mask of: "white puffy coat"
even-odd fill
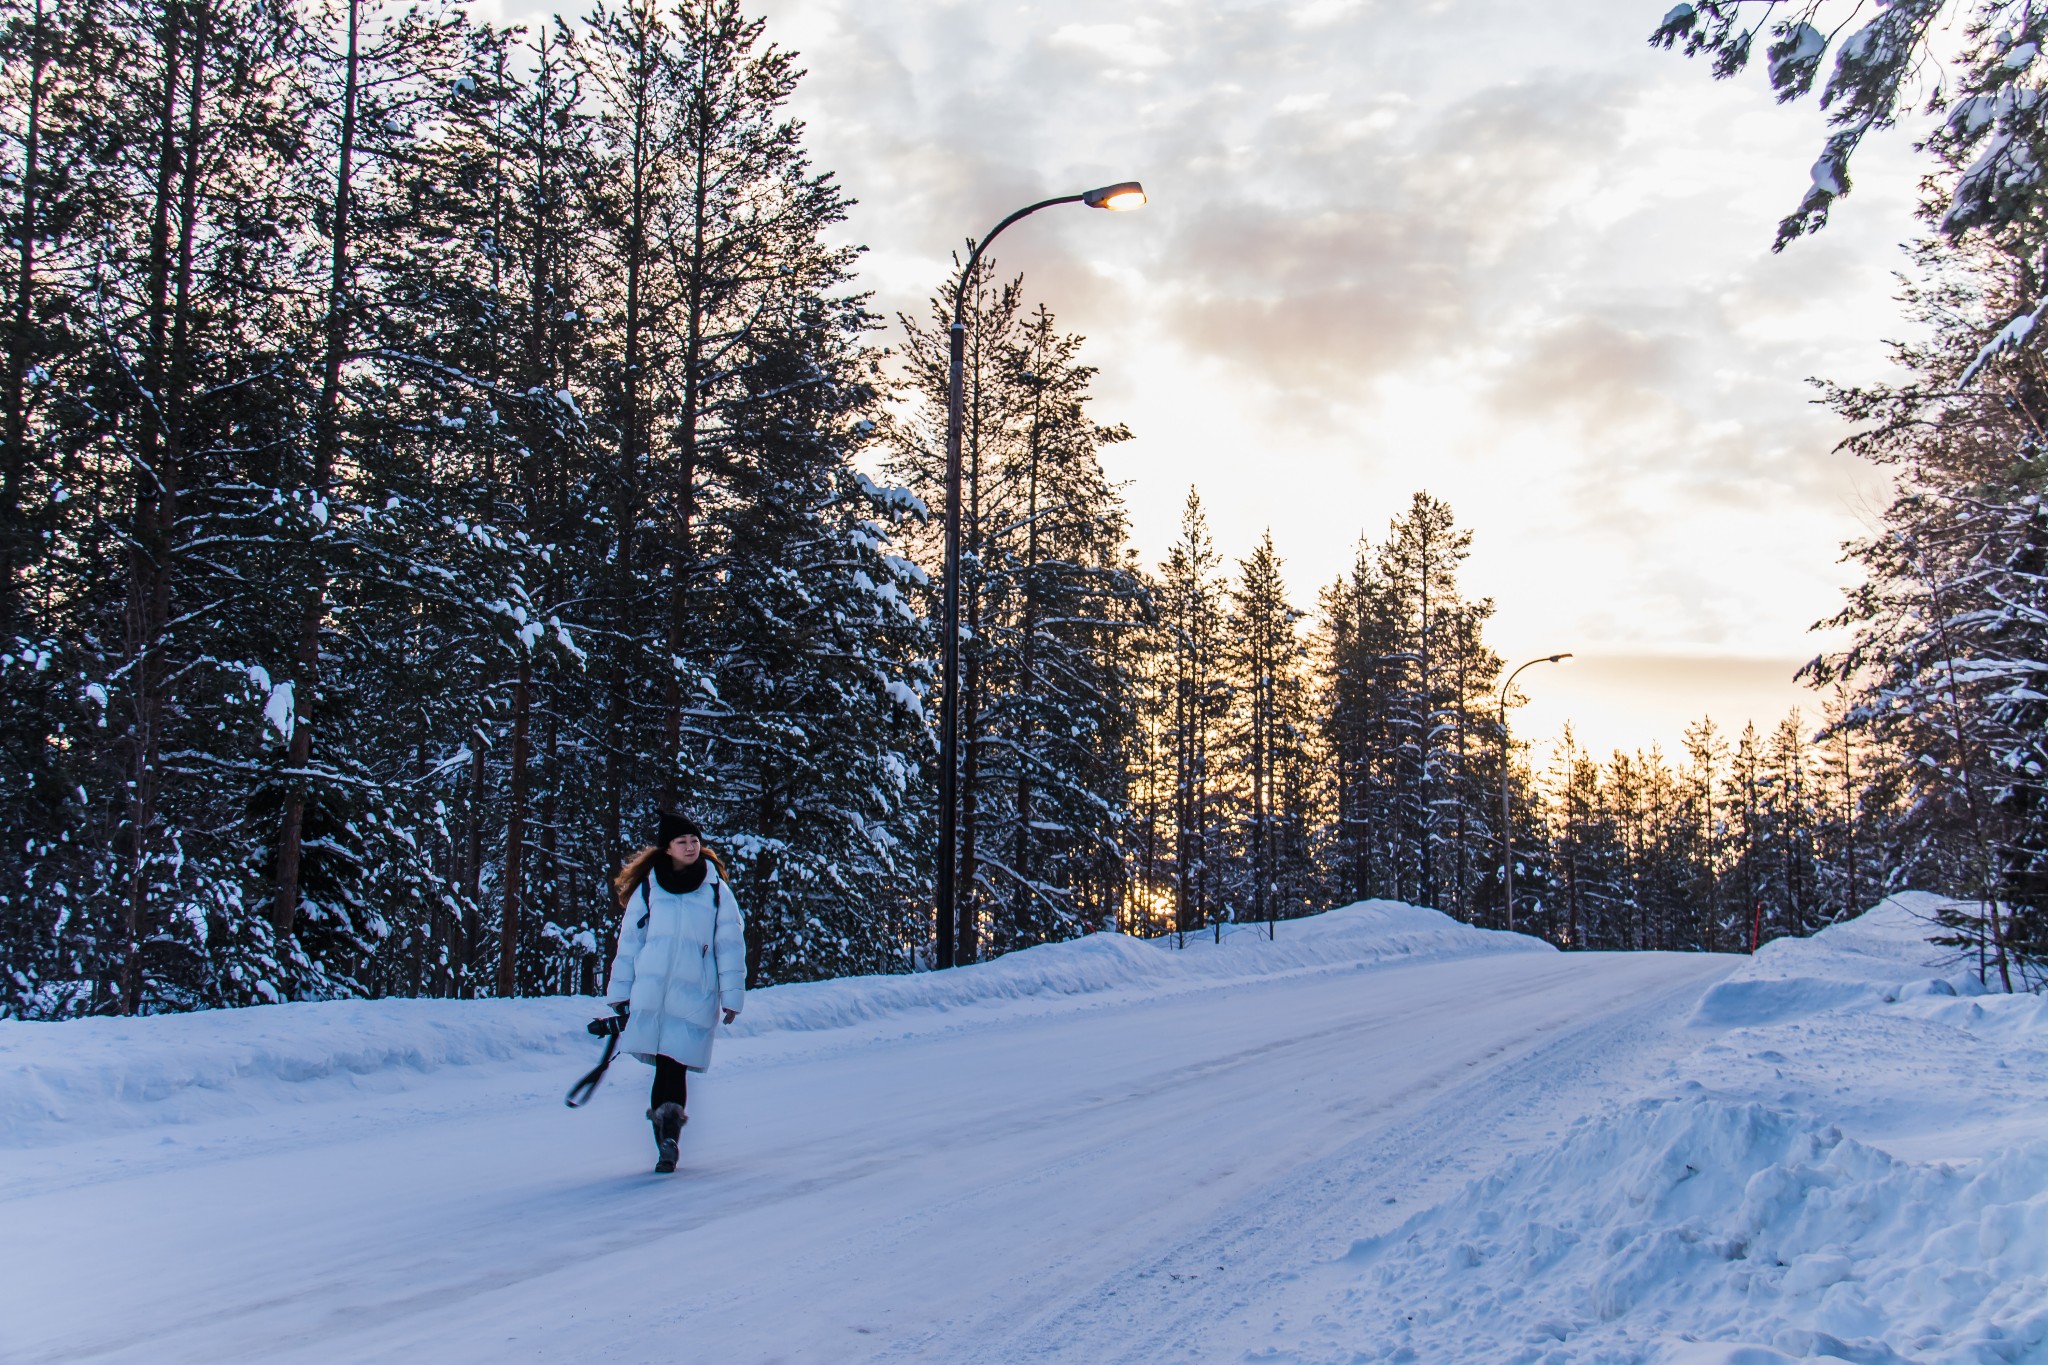
[[[605,999],[629,1002],[629,1018],[620,1039],[619,1049],[652,1064],[659,1053],[700,1072],[709,1065],[713,1033],[721,1008],[739,1011],[743,1003],[746,966],[742,916],[728,886],[723,885],[715,866],[707,866],[704,882],[693,892],[678,894],[663,890],[652,872],[625,908]]]

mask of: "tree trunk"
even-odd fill
[[[544,706],[541,711],[543,732],[542,748],[539,850],[544,879],[543,903],[551,923],[563,923],[561,860],[559,854],[557,824],[559,779],[559,725],[552,710]]]
[[[1848,730],[1845,725],[1840,733],[1843,747],[1844,801],[1844,829],[1846,872],[1845,900],[1843,910],[1844,919],[1854,914],[1857,897],[1856,854],[1856,811],[1853,774],[1853,751]]]
[[[1021,696],[1029,701],[1038,698],[1035,645],[1038,614],[1040,543],[1038,486],[1043,388],[1042,379],[1033,386],[1033,406],[1028,458],[1026,522],[1027,544],[1023,568],[1022,675]],[[1013,891],[1012,919],[1015,942],[1021,945],[1039,941],[1032,928],[1032,790],[1024,735],[1018,737],[1018,774],[1015,796],[1015,834],[1012,853],[1012,867],[1017,883]]]
[[[959,789],[960,809],[959,837],[960,842],[957,913],[956,962],[963,965],[976,961],[978,950],[978,862],[976,844],[978,825],[977,790],[980,746],[974,738],[980,709],[979,660],[971,654],[964,669],[963,706],[964,753],[962,778]],[[979,644],[978,622],[970,611],[970,633]]]
[[[694,95],[700,107],[693,125],[692,168],[692,236],[685,283],[684,347],[681,406],[677,415],[678,497],[677,520],[673,535],[666,694],[664,801],[673,804],[680,792],[679,752],[683,705],[682,679],[676,664],[689,644],[690,591],[694,553],[692,537],[700,419],[704,399],[703,368],[708,250],[707,224],[709,179],[708,155],[709,117],[701,87]]]
[[[1174,699],[1175,721],[1174,750],[1175,774],[1174,814],[1175,832],[1175,927],[1178,946],[1184,947],[1191,914],[1192,823],[1192,780],[1193,772],[1191,734],[1193,721],[1192,670],[1189,660],[1190,641],[1185,625],[1186,609],[1174,635]]]
[[[45,46],[47,14],[45,0],[35,0],[26,77],[28,106],[22,140],[21,208],[17,224],[16,294],[1,403],[4,403],[4,452],[0,452],[0,640],[11,638],[17,629],[20,580],[30,555],[20,512],[21,483],[30,462],[27,447],[27,376],[35,343],[34,306],[42,109],[46,65]]]
[[[532,669],[530,660],[522,660],[514,693],[504,877],[501,899],[500,939],[496,994],[503,999],[518,995],[517,960],[522,892],[522,865],[525,831],[525,810],[528,794],[529,723]]]
[[[485,765],[483,737],[480,731],[475,735],[471,758],[471,794],[464,865],[465,893],[456,968],[457,991],[462,998],[473,998],[475,993],[475,975],[478,960],[480,883],[482,861],[483,819],[485,800]]]
[[[1266,834],[1266,805],[1272,796],[1268,785],[1266,768],[1272,759],[1272,700],[1268,686],[1268,658],[1266,654],[1266,619],[1254,623],[1251,644],[1251,918],[1266,919],[1266,881],[1270,875]]]
[[[645,455],[641,391],[645,341],[644,297],[649,186],[653,171],[653,99],[647,74],[651,60],[645,23],[636,32],[632,120],[625,251],[625,331],[620,463],[623,484],[618,515],[618,581],[629,595],[633,584],[633,547],[642,486],[640,467]],[[615,855],[619,847],[624,776],[621,770],[626,742],[625,689],[634,684],[630,668],[621,668],[612,680],[612,701],[609,720],[612,741],[608,772],[608,824]],[[622,649],[638,630],[630,595],[618,599],[617,638]],[[674,765],[672,753],[663,759],[664,799],[672,799],[671,773]]]
[[[745,916],[746,988],[752,990],[761,985],[764,950],[770,927],[778,922],[780,906],[775,903],[775,889],[779,884],[778,856],[771,844],[755,860],[749,886],[749,913]],[[757,807],[755,827],[760,830],[774,829],[782,807],[781,795],[764,782]]]
[[[186,102],[184,145],[179,146],[178,117],[186,49],[185,6],[174,3],[165,10],[163,25],[164,71],[150,249],[149,333],[143,367],[149,392],[144,396],[134,534],[130,558],[128,626],[136,730],[128,797],[129,857],[121,990],[123,1012],[136,1012],[141,997],[140,941],[150,915],[147,863],[149,832],[157,820],[163,704],[160,654],[171,601],[183,390],[189,376],[183,353],[187,345],[205,66],[206,13],[202,4],[190,43],[190,84]],[[182,218],[175,258],[171,240],[173,206]]]
[[[322,366],[322,388],[315,412],[313,461],[309,489],[317,504],[331,488],[339,448],[341,374],[349,343],[353,157],[357,127],[360,0],[347,0],[347,49],[342,96],[342,118],[331,219],[330,273]],[[280,939],[292,933],[299,904],[307,771],[311,756],[312,726],[304,719],[309,708],[317,713],[320,638],[324,625],[328,576],[323,558],[316,552],[300,628],[294,708],[298,714],[289,751],[287,781],[291,784],[280,838],[273,926]]]

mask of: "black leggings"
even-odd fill
[[[687,1080],[688,1070],[683,1064],[658,1053],[655,1060],[655,1073],[650,1094],[650,1109],[659,1108],[662,1104],[672,1102],[686,1109],[687,1101]]]

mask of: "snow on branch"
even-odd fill
[[[2021,314],[2010,321],[1988,342],[1979,350],[1976,356],[1959,378],[1959,387],[1967,387],[1989,363],[2005,352],[2021,349],[2027,342],[2048,311],[2048,296],[2044,296],[2030,312]]]

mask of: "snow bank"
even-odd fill
[[[946,972],[848,978],[776,987],[749,994],[746,1013],[731,1031],[735,1037],[764,1032],[835,1028],[915,1011],[944,1010],[1038,997],[1076,996],[1115,991],[1148,991],[1306,970],[1380,965],[1507,952],[1555,952],[1548,943],[1522,935],[1473,928],[1432,910],[1376,899],[1277,925],[1275,939],[1267,940],[1265,926],[1229,926],[1220,945],[1206,934],[1189,936],[1186,950],[1174,950],[1172,938],[1142,940],[1111,932],[1018,951],[990,962]]]
[[[131,1019],[99,1018],[52,1023],[0,1022],[0,1148],[73,1140],[91,1132],[244,1113],[264,1103],[406,1088],[428,1072],[550,1054],[589,1056],[595,1046],[582,1026],[603,1007],[588,998],[555,997],[512,1001],[379,1000],[291,1004]],[[733,1037],[840,1028],[893,1017],[1020,1001],[1120,992],[1151,993],[1299,971],[1353,968],[1505,952],[1553,951],[1538,940],[1465,926],[1437,912],[1387,901],[1371,901],[1279,925],[1275,941],[1246,925],[1228,932],[1220,945],[1192,936],[1184,952],[1170,942],[1106,934],[1032,948],[950,972],[860,977],[770,988],[750,993],[745,1014],[727,1033]]]
[[[1580,1120],[1557,1144],[1516,1158],[1388,1234],[1355,1243],[1321,1292],[1322,1328],[1296,1359],[1757,1365],[1799,1357],[1860,1363],[2048,1360],[2048,999],[1986,993],[1968,964],[1926,941],[1939,898],[1913,892],[1809,938],[1775,941],[1705,992],[1688,1021],[1693,1049],[1677,1051],[1662,1078],[1601,1118]]]
[[[1946,902],[1930,893],[1910,892],[1892,896],[1862,915],[1824,929],[1809,938],[1775,939],[1703,995],[1691,1022],[1700,1027],[1735,1028],[1771,1025],[1830,1011],[1898,1007],[1896,1012],[1986,1034],[2018,1036],[2048,1032],[2048,997],[1987,992],[1970,963],[1960,961],[1956,952],[1930,943],[1935,911]]]
[[[1354,1281],[1342,1297],[1348,1348],[1371,1347],[1353,1359],[1550,1361],[1655,1360],[1724,1365],[1816,1356],[1859,1362],[1972,1362],[2028,1359],[2048,1341],[2048,1140],[2024,1144],[1971,1167],[1903,1163],[1824,1124],[1752,1105],[1693,1098],[1645,1102],[1599,1121],[1584,1121],[1555,1149],[1516,1161],[1382,1238],[1356,1242],[1341,1267]]]
[[[364,1000],[290,1004],[134,1018],[93,1018],[54,1023],[0,1022],[0,1148],[93,1136],[92,1130],[190,1121],[243,1112],[278,1098],[319,1098],[350,1090],[393,1090],[431,1071],[585,1048],[582,1026],[592,1015],[589,1000],[556,998],[506,1001]]]

